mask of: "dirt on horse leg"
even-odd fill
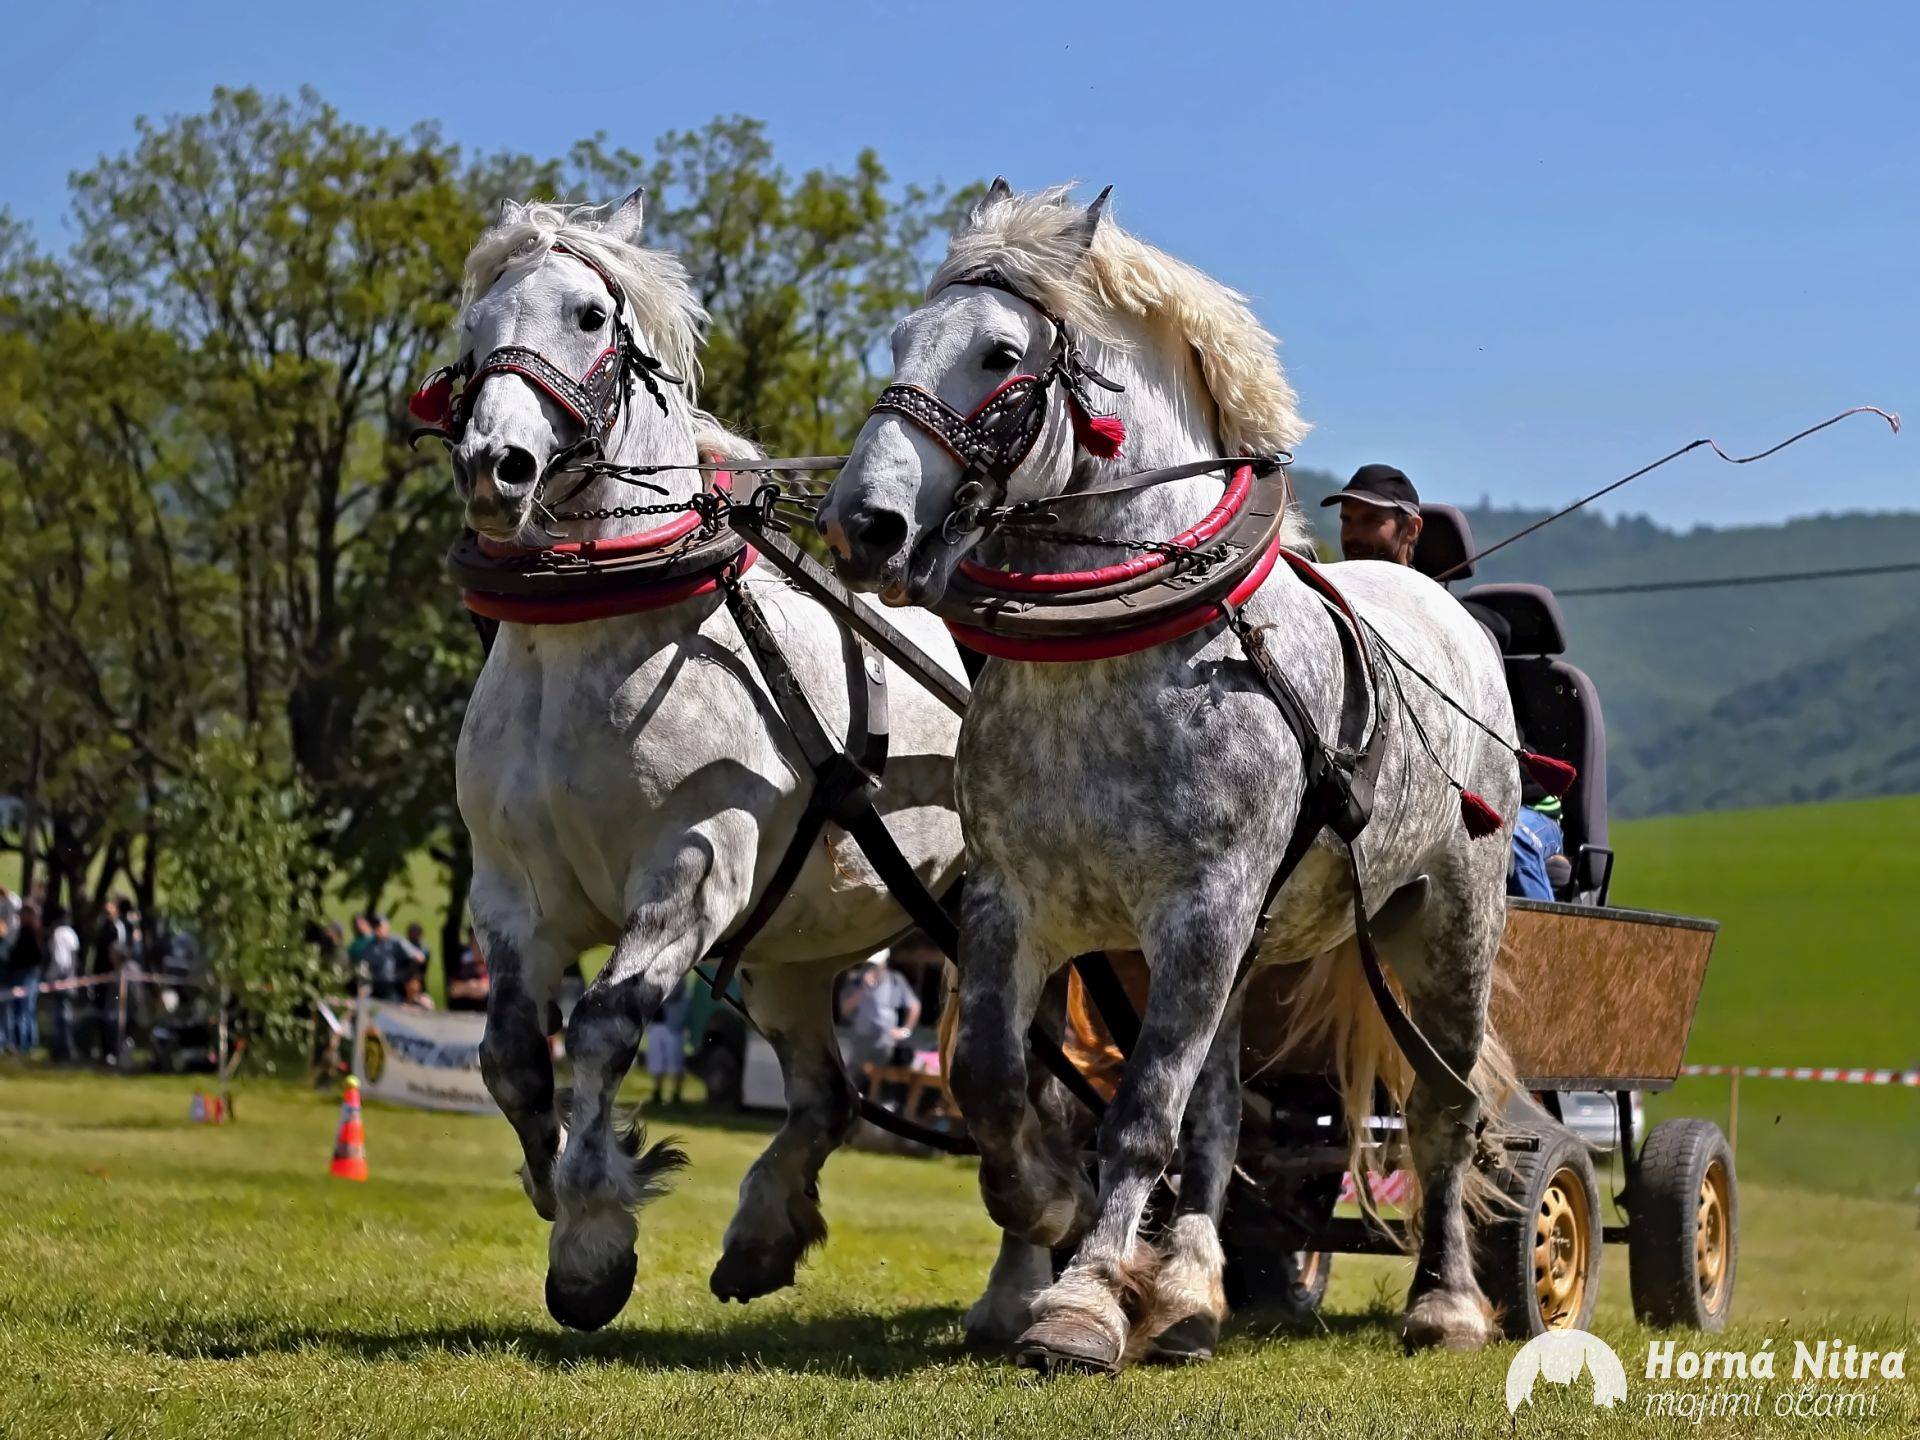
[[[562,1124],[556,1106],[554,1078],[547,1022],[555,966],[537,965],[532,954],[501,936],[489,934],[483,940],[492,978],[488,1001],[486,1028],[478,1051],[482,1074],[489,1091],[515,1131],[523,1150],[522,1186],[538,1214],[551,1223],[556,1215],[552,1170],[562,1137]]]
[[[1221,905],[1195,895],[1165,904],[1143,934],[1152,974],[1138,1046],[1099,1133],[1100,1194],[1097,1218],[1063,1275],[1034,1302],[1035,1323],[1021,1338],[1016,1358],[1035,1369],[1115,1371],[1129,1358],[1135,1323],[1151,1316],[1157,1256],[1139,1237],[1139,1226],[1153,1189],[1173,1157],[1188,1100],[1224,1016],[1239,949],[1252,925],[1243,905]]]
[[[981,1152],[980,1187],[989,1215],[1003,1230],[1030,1244],[1050,1249],[1081,1233],[1091,1213],[1093,1191],[1030,1101],[1027,1031],[1039,1009],[1048,974],[1058,967],[1022,948],[1013,916],[989,874],[969,877],[959,959],[961,1011],[950,1082],[952,1093]]]
[[[1134,1346],[1148,1342],[1147,1359],[1169,1363],[1191,1363],[1210,1359],[1228,1312],[1224,1284],[1225,1257],[1220,1238],[1220,1224],[1237,1157],[1241,1118],[1240,1051],[1244,988],[1229,1001],[1200,1075],[1188,1099],[1180,1140],[1180,1188],[1171,1223],[1161,1243],[1153,1312],[1136,1330]]]
[[[745,971],[744,994],[750,1016],[776,1050],[784,1078],[787,1113],[782,1127],[742,1180],[738,1208],[726,1231],[722,1254],[709,1284],[717,1298],[745,1302],[794,1283],[797,1266],[806,1252],[826,1238],[827,1228],[819,1202],[818,1176],[826,1158],[851,1134],[857,1114],[854,1092],[839,1055],[832,1023],[833,981],[845,962],[836,960],[814,965],[753,967]]]

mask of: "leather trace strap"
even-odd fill
[[[1388,983],[1372,937],[1357,856],[1357,841],[1371,817],[1375,784],[1384,752],[1384,726],[1360,627],[1344,597],[1315,570],[1315,588],[1333,611],[1335,628],[1340,633],[1347,680],[1337,750],[1329,750],[1296,689],[1274,661],[1259,630],[1236,611],[1231,624],[1300,748],[1305,782],[1301,810],[1280,862],[1268,885],[1252,939],[1240,963],[1240,978],[1251,971],[1283,888],[1324,829],[1331,830],[1341,844],[1352,892],[1356,943],[1369,989],[1388,1029],[1421,1083],[1431,1087],[1455,1122],[1472,1128],[1478,1120],[1478,1095],[1427,1039]],[[1302,575],[1313,567],[1296,567]]]
[[[786,898],[830,820],[852,833],[863,811],[872,813],[871,795],[884,770],[888,743],[885,671],[878,658],[860,639],[842,631],[853,652],[849,668],[853,670],[851,739],[857,758],[830,736],[818,718],[766,622],[764,613],[745,585],[730,579],[724,586],[725,601],[777,708],[812,774],[814,785],[793,837],[753,907],[712,953],[717,966],[712,981],[716,995],[727,989],[745,951]]]

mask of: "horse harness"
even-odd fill
[[[1053,384],[1064,387],[1077,445],[1101,459],[1117,455],[1126,433],[1117,418],[1092,413],[1087,385],[1120,389],[1085,362],[1067,324],[989,269],[952,282],[1000,289],[1032,305],[1054,325],[1055,345],[1042,374],[1013,376],[966,416],[918,386],[888,385],[873,405],[924,428],[965,467],[939,535],[950,544],[974,531],[1005,528],[1046,535],[1060,504],[1225,470],[1229,481],[1220,505],[1196,526],[1164,543],[1054,534],[1056,538],[1120,544],[1141,552],[1134,559],[1092,571],[1022,574],[963,561],[938,612],[961,643],[987,654],[1046,661],[1099,659],[1156,646],[1224,618],[1234,631],[1302,751],[1303,803],[1235,978],[1245,982],[1284,886],[1325,828],[1344,843],[1363,969],[1386,1024],[1416,1072],[1457,1118],[1473,1114],[1475,1095],[1419,1031],[1387,983],[1370,936],[1354,845],[1370,816],[1384,733],[1364,627],[1335,586],[1279,540],[1289,493],[1281,456],[1230,456],[1140,473],[1108,486],[1008,506],[1006,485],[1036,444]],[[590,257],[555,244],[599,273],[615,300],[614,339],[578,382],[532,348],[512,345],[433,373],[409,403],[422,435],[457,444],[479,383],[494,373],[521,374],[581,424],[582,437],[547,463],[535,495],[561,472],[582,472],[561,505],[599,474],[645,486],[644,476],[691,468],[712,479],[689,502],[633,507],[617,513],[672,513],[675,519],[637,534],[530,549],[497,545],[465,532],[447,558],[489,651],[497,623],[564,624],[659,609],[719,591],[814,782],[794,836],[747,916],[712,950],[711,990],[744,1012],[727,990],[746,950],[780,908],[829,822],[851,837],[907,914],[949,958],[957,954],[957,927],[948,908],[921,883],[874,805],[888,753],[887,680],[874,641],[950,703],[956,686],[928,658],[779,536],[776,506],[792,500],[776,482],[762,485],[746,503],[731,496],[732,469],[777,473],[833,469],[844,456],[627,466],[605,460],[605,443],[638,380],[665,412],[661,382],[681,384],[633,339],[618,282]],[[1346,680],[1337,744],[1330,747],[1240,607],[1282,561],[1327,604],[1342,646]],[[844,747],[822,725],[742,576],[761,554],[747,537],[757,538],[780,570],[843,621],[849,675],[850,737]],[[1139,1024],[1103,956],[1076,961],[1111,1033],[1129,1049]],[[1098,1114],[1106,1103],[1036,1020],[1027,1038],[1049,1073]],[[953,1153],[970,1153],[970,1142],[930,1130],[862,1098],[862,1114],[885,1129]]]
[[[580,463],[604,457],[613,430],[637,385],[643,385],[663,414],[669,409],[662,385],[684,386],[686,380],[667,371],[661,361],[641,345],[627,319],[626,291],[608,268],[581,250],[555,240],[548,253],[571,257],[590,268],[605,285],[613,302],[609,321],[613,337],[578,380],[552,359],[532,347],[515,344],[499,346],[476,364],[472,354],[431,373],[409,400],[408,413],[417,422],[408,439],[433,438],[452,446],[463,436],[480,384],[494,374],[518,374],[550,398],[582,428],[580,438],[552,456],[538,479],[535,494],[544,506],[543,490],[551,477],[564,471],[585,469],[580,482],[552,503],[565,504],[592,478],[593,471]]]

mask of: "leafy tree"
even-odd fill
[[[319,867],[306,793],[297,778],[258,763],[256,741],[224,729],[206,736],[165,798],[158,816],[165,838],[161,876],[171,903],[192,927],[211,978],[238,1000],[254,1031],[277,1048],[299,1039],[308,1006],[328,981],[319,949],[312,944],[314,876]]]
[[[17,226],[0,222],[0,525],[18,537],[0,623],[36,639],[29,662],[6,675],[0,787],[25,795],[36,817],[22,845],[50,835],[57,871],[103,889],[126,871],[151,903],[171,789],[199,770],[208,733],[244,735],[261,773],[296,775],[340,874],[369,900],[424,846],[446,858],[454,890],[443,938],[456,941],[468,858],[453,803],[452,752],[480,655],[440,563],[458,516],[441,457],[406,447],[405,397],[449,349],[464,254],[503,196],[606,200],[641,179],[652,188],[650,241],[682,252],[715,319],[702,395],[715,413],[785,449],[832,449],[849,441],[875,386],[876,341],[915,292],[930,240],[963,197],[893,183],[875,155],[863,151],[848,169],[786,173],[759,122],[737,117],[664,137],[647,157],[590,137],[559,159],[465,153],[428,124],[397,134],[352,123],[310,91],[291,99],[221,88],[203,113],[138,123],[133,145],[73,178],[76,245],[59,259],[36,255]]]

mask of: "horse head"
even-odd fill
[[[650,463],[687,463],[697,458],[690,381],[705,318],[677,258],[639,246],[644,204],[638,191],[611,209],[510,202],[468,257],[458,362],[431,379],[414,397],[413,414],[448,443],[468,527],[487,542],[537,546],[559,538],[561,499],[592,502],[608,483],[579,468],[588,461],[637,456]]]
[[[1076,464],[1075,394],[1084,389],[1082,340],[1050,303],[1047,289],[979,241],[998,236],[1014,207],[1035,208],[998,178],[961,226],[923,304],[901,321],[892,334],[893,378],[869,417],[820,512],[819,523],[844,579],[896,603],[927,604],[939,600],[957,563],[980,538],[976,520],[983,506],[1046,496],[1066,487]],[[1101,226],[1107,193],[1083,211],[1058,191],[1043,196],[1033,253],[1060,282],[1086,257]]]

